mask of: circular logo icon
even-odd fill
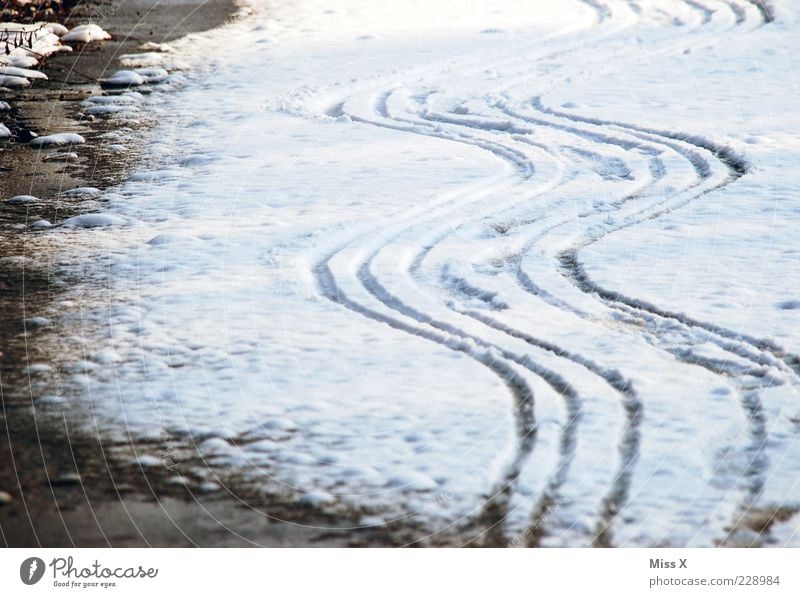
[[[33,585],[40,581],[44,574],[45,570],[45,564],[43,560],[37,557],[30,557],[23,561],[20,567],[20,577],[23,583],[27,585]]]

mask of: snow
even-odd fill
[[[62,36],[68,33],[69,29],[66,27],[58,23],[47,23],[46,28],[53,34],[58,36]]]
[[[152,67],[148,68],[137,68],[134,72],[141,77],[145,83],[160,83],[167,79],[169,75],[166,69],[163,68]]]
[[[133,464],[141,467],[148,468],[159,467],[164,466],[164,461],[156,456],[145,454],[138,456],[132,460]]]
[[[0,75],[17,77],[21,77],[29,79],[46,79],[48,78],[46,74],[38,71],[10,66],[0,66]]]
[[[81,144],[85,143],[85,138],[76,133],[56,133],[48,135],[36,137],[29,143],[34,147],[45,147]]]
[[[6,203],[13,204],[17,204],[34,203],[39,201],[39,198],[29,195],[18,195],[10,198],[6,200]]]
[[[86,214],[72,217],[63,221],[63,226],[69,228],[94,228],[120,225],[125,223],[124,219],[113,215],[97,213],[98,214]]]
[[[6,75],[0,74],[0,86],[11,88],[17,88],[30,86],[30,82],[27,78],[19,76],[10,75]]]
[[[69,280],[84,279],[66,292],[75,307],[62,316],[53,354],[114,352],[118,360],[77,374],[61,388],[72,409],[111,436],[169,437],[199,451],[207,466],[260,492],[280,484],[314,507],[364,506],[384,520],[406,516],[431,531],[484,523],[482,512],[503,513],[507,541],[522,536],[545,507],[544,546],[708,546],[745,537],[728,531],[745,510],[800,500],[796,354],[800,353],[797,220],[800,185],[796,74],[800,69],[799,12],[793,3],[775,0],[776,23],[766,24],[754,3],[711,2],[713,13],[679,1],[603,2],[477,2],[383,2],[306,0],[255,5],[253,16],[174,42],[175,53],[196,69],[180,89],[132,103],[159,121],[144,161],[125,183],[107,193],[103,211],[74,218],[46,233]],[[781,527],[772,540],[797,547],[800,536]],[[90,99],[86,106],[125,106],[125,101]],[[132,70],[119,80],[145,80]]]
[[[95,41],[99,41],[111,39],[111,35],[109,34],[99,26],[95,24],[86,24],[75,27],[67,32],[62,34],[60,38],[62,42],[69,42],[86,44]]]
[[[25,320],[26,326],[30,328],[35,328],[47,326],[51,324],[51,320],[45,317],[41,316],[35,316]]]
[[[79,160],[79,155],[75,152],[58,152],[47,155],[42,159],[45,161],[68,162],[74,162]]]
[[[161,65],[164,61],[165,57],[163,53],[157,52],[143,52],[145,53],[131,54],[124,54],[119,56],[119,61],[122,66],[127,68],[136,67],[152,67]]]
[[[29,49],[26,43],[15,48],[11,43],[8,53],[0,54],[0,65],[23,68],[29,68],[38,64],[39,60],[54,53],[62,51],[70,51],[71,48],[60,46],[59,35],[63,27],[53,23],[42,23],[24,24],[8,22],[0,23],[0,30],[20,31],[27,35],[32,34],[32,45]]]
[[[175,51],[174,47],[167,43],[147,42],[138,48],[144,52],[171,53]]]
[[[101,192],[98,188],[94,187],[78,187],[72,189],[66,190],[61,192],[61,195],[68,196],[83,195],[98,196]]]
[[[317,491],[305,493],[297,502],[301,505],[316,507],[323,505],[331,504],[335,502],[335,498],[328,493]]]
[[[110,87],[125,87],[142,85],[146,81],[145,77],[134,71],[128,70],[118,70],[111,77],[101,80],[101,84]]]

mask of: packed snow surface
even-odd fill
[[[106,193],[98,214],[79,216],[36,237],[60,248],[59,269],[71,283],[51,333],[61,375],[36,373],[41,396],[64,395],[45,408],[68,409],[110,437],[189,445],[202,462],[183,476],[220,476],[235,494],[240,484],[294,491],[303,504],[319,508],[369,507],[369,523],[405,517],[446,539],[463,531],[484,544],[674,546],[800,544],[795,513],[800,503],[800,236],[799,8],[793,2],[641,0],[440,2],[276,1],[223,28],[176,42],[174,51],[197,68],[182,89],[147,103],[160,123],[144,165],[124,184]],[[156,58],[139,56],[124,63],[155,68]],[[142,74],[122,70],[126,85],[143,81]],[[756,521],[781,511],[773,525]],[[157,465],[150,454],[138,466]]]

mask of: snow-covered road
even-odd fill
[[[191,474],[227,485],[222,491],[279,484],[321,508],[366,508],[365,525],[403,518],[443,538],[477,537],[485,545],[800,545],[795,512],[800,502],[800,242],[795,231],[800,218],[799,7],[795,1],[692,0],[478,2],[383,2],[306,0],[255,5],[251,16],[176,44],[194,70],[179,92],[154,95],[146,105],[161,121],[146,164],[128,182],[106,194],[110,227],[54,229],[38,241],[59,248],[59,273],[73,285],[48,317],[57,318],[64,398],[74,414],[109,436],[195,445],[206,462]],[[47,397],[57,390],[45,374],[36,389]]]

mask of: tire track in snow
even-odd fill
[[[324,296],[363,315],[463,352],[466,347],[477,345],[486,350],[495,352],[489,362],[484,358],[476,359],[502,377],[513,368],[507,365],[498,370],[497,363],[511,361],[540,377],[557,392],[573,402],[577,401],[577,395],[570,385],[557,374],[539,366],[526,357],[515,354],[449,324],[438,321],[400,302],[380,285],[369,270],[371,262],[380,247],[358,268],[358,278],[363,288],[387,308],[415,321],[425,327],[411,325],[394,317],[387,317],[346,297],[342,292],[329,265],[336,253],[331,254],[313,269]],[[514,412],[517,423],[518,446],[514,456],[492,489],[479,518],[487,530],[485,542],[491,545],[502,545],[504,541],[503,523],[507,517],[508,505],[522,467],[532,451],[535,426],[533,411],[533,394],[529,387],[520,392],[522,378],[518,376],[511,387],[516,399]],[[498,143],[438,131],[430,127],[426,130],[410,129],[406,124],[379,122],[348,111],[344,102],[336,108],[355,121],[465,143],[485,150],[511,164],[520,180],[526,180],[533,176],[533,165],[523,153]],[[385,105],[392,90],[379,94],[373,105],[376,113],[383,118],[391,119]],[[419,222],[418,217],[393,234],[396,236],[417,226]],[[429,327],[435,328],[436,332],[428,331]],[[452,337],[458,338],[454,345]]]
[[[402,302],[383,287],[371,271],[372,261],[389,240],[385,240],[358,268],[358,277],[363,287],[385,306],[420,323],[463,339],[468,339],[484,348],[498,351],[506,359],[518,364],[542,379],[554,390],[564,397],[572,412],[579,412],[579,397],[569,383],[556,373],[537,365],[527,356],[516,354],[485,340],[468,333],[452,324],[437,320]],[[506,472],[496,484],[480,516],[482,524],[487,530],[484,543],[491,545],[505,545],[505,535],[503,528],[514,486],[533,447],[521,442],[517,453],[508,467]],[[532,165],[526,168],[520,166],[520,153],[503,146],[488,143],[463,136],[444,136],[447,138],[479,147],[511,162],[517,169],[522,179],[528,179],[532,173]],[[392,239],[419,225],[419,220],[414,220],[406,227],[393,233]],[[390,118],[385,107],[385,100],[377,102],[377,111],[379,115]],[[573,442],[569,435],[574,426],[565,427],[563,443],[568,444]],[[366,121],[364,117],[351,115],[354,120]],[[440,132],[432,135],[441,138]]]
[[[629,380],[625,380],[616,372],[607,370],[597,365],[587,358],[573,353],[554,344],[543,341],[472,311],[467,313],[485,324],[500,330],[512,337],[520,338],[531,344],[577,363],[603,378],[612,387],[621,394],[626,420],[619,446],[620,454],[620,465],[608,492],[603,499],[601,515],[596,527],[593,544],[599,546],[607,546],[611,544],[611,525],[627,500],[633,467],[637,459],[639,440],[639,426],[642,416],[642,404]],[[568,132],[591,140],[620,146],[628,150],[641,145],[605,135],[592,134],[575,128],[569,128]],[[539,505],[534,511],[533,520],[538,522],[554,501],[551,494],[545,493]],[[528,535],[530,545],[537,545],[544,530],[539,522],[530,528]],[[555,490],[561,485],[566,471],[563,463],[551,486]],[[425,257],[432,247],[428,246],[416,257],[412,271],[419,268]],[[448,120],[450,124],[469,125],[464,120]],[[700,179],[708,176],[701,167]],[[545,121],[538,121],[537,124],[555,125]],[[437,122],[447,121],[443,118],[436,117]],[[697,166],[697,160],[692,161]]]
[[[554,490],[563,480],[572,451],[569,447],[575,444],[571,434],[577,423],[579,407],[578,397],[562,379],[539,367],[533,368],[530,361],[514,354],[503,352],[504,356],[524,366],[541,377],[567,400],[569,416],[562,435],[562,461],[554,478],[561,480],[548,484]],[[377,282],[368,267],[380,248],[358,269],[363,286],[389,307],[398,308],[405,314],[419,321],[454,334],[464,333],[448,324],[433,320],[427,315],[401,303]],[[519,168],[519,152],[505,148],[501,151],[497,150],[497,144],[488,144],[484,141],[476,142],[475,138],[467,135],[443,135],[439,130],[432,135],[472,144],[492,152],[495,155],[511,160],[521,173],[527,175],[532,168]],[[375,112],[382,118],[393,120],[390,128],[397,128],[396,122],[401,122],[406,126],[401,128],[419,133],[419,121],[392,117],[386,105],[392,91],[379,93],[376,101],[372,102]],[[606,501],[607,505],[617,503],[620,495],[624,495],[625,491],[619,488],[621,483],[626,477],[626,471],[635,457],[630,457],[612,484],[613,489]],[[346,113],[352,120],[382,126],[386,123],[376,122],[360,114],[355,114],[345,109],[345,103],[337,105],[337,112]],[[489,502],[490,529],[503,518],[498,513],[495,502]],[[635,444],[630,438],[635,436],[635,430],[632,430],[622,445],[631,447],[626,451],[635,455]],[[546,494],[540,502],[539,511],[545,508],[550,494]],[[497,534],[491,541],[496,544],[502,540]],[[604,510],[610,512],[617,509],[605,505]],[[498,510],[503,513],[507,506],[507,499],[506,503]],[[514,131],[521,134],[527,131]],[[428,250],[432,245],[425,245]],[[638,410],[632,407],[631,412]],[[433,130],[428,128],[425,132]]]
[[[333,252],[314,266],[313,272],[322,295],[329,300],[358,314],[393,328],[425,339],[452,350],[463,354],[484,366],[497,375],[506,384],[514,399],[514,406],[517,436],[519,444],[516,456],[496,484],[495,495],[506,495],[516,478],[515,469],[533,450],[537,430],[534,409],[534,400],[533,391],[525,380],[508,362],[492,351],[488,343],[478,342],[464,333],[453,334],[442,328],[431,329],[426,325],[414,325],[403,319],[382,313],[351,299],[342,291],[330,267],[330,262],[337,253]],[[475,348],[477,343],[483,350]]]
[[[623,397],[623,406],[626,413],[626,423],[619,447],[621,464],[602,503],[601,517],[596,526],[593,544],[597,546],[611,546],[610,529],[613,521],[626,501],[629,491],[632,471],[638,457],[640,437],[639,426],[643,413],[643,404],[636,391],[632,381],[624,376],[617,370],[604,367],[585,356],[566,349],[552,342],[538,338],[503,323],[478,311],[468,309],[465,314],[514,338],[518,338],[531,345],[578,364],[601,378]],[[538,547],[545,528],[539,522],[555,502],[561,488],[565,481],[577,439],[576,430],[564,439],[561,449],[564,455],[556,473],[551,479],[532,516],[532,524],[527,535],[530,539],[527,546]],[[577,425],[570,416],[568,426]]]
[[[775,14],[770,2],[766,0],[746,0],[747,4],[754,6],[760,14],[764,25],[769,24],[775,21]]]
[[[608,544],[609,527],[625,500],[630,482],[630,473],[638,451],[638,423],[641,417],[641,404],[629,384],[620,383],[617,376],[596,366],[592,366],[590,359],[569,353],[564,349],[550,345],[551,351],[560,356],[570,355],[573,361],[583,365],[587,365],[590,370],[606,380],[610,385],[623,394],[627,421],[620,446],[621,458],[621,465],[611,484],[611,489],[603,499],[602,513],[596,531],[594,540],[597,545]],[[557,469],[533,514],[534,521],[540,521],[547,510],[554,501],[555,493],[564,481],[574,449],[574,438],[566,435],[562,439],[561,453],[562,457]],[[449,119],[439,115],[431,118],[435,122],[468,127],[482,131],[487,130],[494,131],[503,130],[503,126],[483,123],[475,123],[461,119]],[[415,256],[410,271],[412,275],[436,243],[425,245],[420,253]],[[527,535],[532,545],[539,541],[544,526],[535,522]],[[527,339],[533,346],[538,344],[530,341],[531,337],[521,332],[515,332],[510,336]],[[578,421],[569,416],[565,430],[571,431]],[[523,134],[530,131],[506,127],[504,132]],[[390,116],[385,108],[378,111],[384,116]],[[451,230],[437,239],[437,243],[453,231]],[[573,406],[568,403],[568,412],[572,412]],[[489,326],[504,331],[499,326]],[[427,119],[431,115],[427,114],[423,118]],[[487,320],[481,320],[485,325]]]
[[[620,381],[620,374],[604,370],[585,357],[571,353],[565,349],[549,344],[550,351],[584,366],[608,382],[610,386],[622,394],[627,420],[620,445],[621,465],[611,484],[611,488],[603,499],[601,519],[597,526],[594,540],[599,546],[607,543],[610,523],[616,516],[626,498],[630,481],[630,473],[638,452],[638,423],[641,418],[641,404],[629,382]],[[555,500],[557,490],[564,482],[574,450],[573,428],[577,428],[577,417],[573,415],[579,408],[576,398],[567,402],[568,417],[561,443],[561,460],[532,516],[533,523],[527,534],[532,545],[537,543],[543,531],[542,519],[544,514]],[[487,130],[492,131],[503,130],[502,124],[473,123],[462,119],[449,119],[439,115],[431,118],[435,122],[463,126],[481,131]],[[461,225],[436,238],[435,242],[424,245],[421,251],[414,257],[410,272],[414,276],[425,257],[435,245]],[[545,343],[532,341],[529,335],[516,331],[509,336],[522,339],[535,346],[544,347]],[[520,128],[505,127],[505,133],[525,134],[530,132]],[[389,116],[383,101],[384,108],[378,111],[384,116]],[[478,321],[488,325],[487,320],[474,317]],[[507,332],[498,325],[490,326],[501,331]],[[383,296],[385,302],[396,298]],[[370,281],[371,286],[377,283],[373,277]],[[422,317],[421,313],[414,313],[418,317]],[[423,118],[427,119],[431,116],[427,114]]]

